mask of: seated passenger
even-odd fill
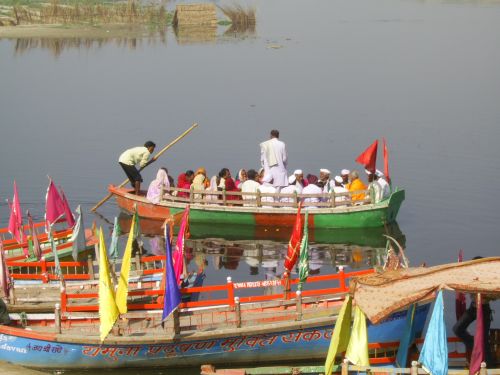
[[[191,184],[194,178],[194,172],[191,170],[189,170],[184,173],[181,173],[178,177],[178,179],[177,188],[190,190]],[[189,198],[190,194],[189,192],[178,192],[176,197]]]
[[[344,188],[349,189],[349,182],[350,170],[346,169],[342,169],[340,175],[343,181],[343,187],[346,187]]]
[[[288,186],[281,189],[280,194],[300,194],[302,190],[302,188],[297,182],[295,175],[294,174],[289,176],[288,180],[289,184]],[[287,203],[296,203],[295,198],[291,197],[280,197],[280,202]],[[285,206],[289,208],[289,205]]]
[[[270,173],[266,174],[265,174],[261,181],[262,182],[258,189],[261,193],[277,193],[276,189],[272,184],[273,179],[271,174]],[[265,208],[273,208],[274,206],[269,205],[265,205],[266,202],[275,202],[275,198],[272,196],[263,196],[262,198],[261,196],[262,207]]]
[[[340,176],[335,176],[334,180],[333,181],[334,183],[333,190],[335,194],[339,194],[348,193],[348,191],[343,185],[343,178]],[[344,202],[350,199],[349,198],[348,194],[343,195],[335,196],[335,202],[336,206],[341,206],[343,201]]]
[[[194,190],[200,191],[204,190],[209,186],[209,182],[206,176],[206,172],[205,168],[201,167],[202,168],[198,168],[194,175],[194,177],[193,181],[191,185],[192,186]],[[203,196],[203,194],[197,193],[193,195],[195,199],[201,199]]]
[[[293,175],[295,176],[296,180],[296,185],[299,189],[301,194],[302,189],[306,186],[308,185],[308,181],[304,179],[303,172],[302,170],[298,169],[296,170],[295,170]]]
[[[376,174],[368,170],[365,170],[366,174],[367,173],[369,185],[368,186],[368,191],[371,203],[379,203],[382,199],[382,193],[383,193],[381,185],[377,182],[378,176],[377,178]]]
[[[239,191],[235,184],[234,180],[232,179],[231,174],[228,168],[223,168],[219,173],[220,180],[219,185],[219,190],[224,190],[227,192],[235,192]],[[241,197],[237,195],[227,194],[226,196],[226,200],[239,200],[242,198]]]
[[[389,183],[386,177],[381,171],[377,169],[375,173],[376,174],[378,183],[381,185],[382,189],[382,199],[384,199],[390,196],[391,194],[391,188]]]
[[[357,191],[365,190],[367,189],[366,185],[363,183],[359,177],[359,172],[355,170],[350,173],[350,181],[348,185],[348,190],[351,192],[359,192],[351,195],[351,200],[355,202],[358,201],[363,201],[365,198],[365,193]]]
[[[170,188],[170,183],[167,169],[163,167],[157,171],[156,179],[151,182],[148,189],[146,197],[148,200],[155,204],[160,202],[162,198],[162,192],[167,195]]]
[[[214,175],[210,180],[210,184],[208,188],[206,190],[207,194],[205,195],[205,199],[208,201],[214,201],[218,199],[218,193],[217,195],[218,190],[218,186],[220,178],[216,175]]]
[[[248,178],[248,175],[246,170],[244,169],[240,169],[238,173],[238,177],[236,181],[235,182],[236,187],[241,190],[241,184],[245,182]]]
[[[260,187],[260,183],[258,181],[258,173],[254,169],[250,169],[247,174],[248,179],[240,185],[241,187],[241,192],[244,193],[256,193],[259,187]],[[243,200],[255,200],[256,196],[254,194],[250,194],[246,195],[245,194],[242,196]],[[244,206],[255,206],[255,204],[244,204]]]
[[[317,176],[309,174],[307,177],[308,185],[302,190],[302,194],[323,194],[323,182],[319,181]],[[302,199],[304,203],[317,203],[323,200],[319,197],[306,197]],[[312,205],[313,206],[306,205],[305,207],[313,208],[317,208],[316,206]]]
[[[323,182],[324,187],[323,190],[324,193],[329,193],[330,191],[330,181],[331,183],[330,174],[331,174],[330,170],[323,168],[319,170],[321,171],[320,172],[319,179],[322,183]]]

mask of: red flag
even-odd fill
[[[485,359],[484,332],[484,324],[483,313],[482,298],[480,293],[477,296],[476,325],[476,332],[474,338],[474,344],[470,362],[469,370],[469,374],[472,375],[478,374],[480,372],[481,364]]]
[[[181,275],[187,276],[186,265],[184,261],[184,257],[185,239],[189,238],[189,212],[190,208],[188,204],[184,211],[183,217],[180,226],[178,234],[177,239],[175,250],[172,255],[174,264],[173,263],[177,283],[181,282],[180,281]]]
[[[46,199],[46,213],[45,211],[46,228],[47,232],[49,231],[51,226],[59,219],[65,214],[65,209],[63,201],[52,180],[50,179],[49,185],[47,190]]]
[[[294,227],[288,246],[287,254],[286,256],[284,265],[287,272],[290,273],[294,266],[297,260],[299,254],[303,228],[301,216],[301,203],[299,203],[295,222]]]
[[[73,228],[75,224],[75,219],[68,202],[65,196],[64,192],[61,187],[59,189],[61,198],[64,206],[65,215],[67,223],[70,228]]]
[[[18,195],[17,186],[15,180],[13,185],[14,193],[12,204],[9,204],[11,212],[10,213],[8,228],[9,233],[16,239],[18,243],[22,243],[23,239],[22,222],[22,213],[20,207],[20,203]]]
[[[9,297],[10,293],[11,282],[9,270],[6,264],[5,256],[2,239],[0,237],[0,284],[1,290],[2,290],[5,297]]]
[[[466,298],[465,294],[460,292],[456,292],[455,309],[456,315],[456,319],[459,320],[461,316],[465,313],[466,309]],[[463,260],[463,250],[460,250],[459,253],[458,258],[458,262],[462,262]]]
[[[375,140],[372,145],[371,145],[362,153],[357,157],[355,161],[365,166],[366,169],[375,174],[376,164],[377,151],[378,145],[378,140]]]
[[[384,166],[384,175],[388,182],[390,183],[389,167],[389,163],[388,158],[389,158],[389,154],[385,138],[383,138],[383,148]]]

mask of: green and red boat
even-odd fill
[[[400,207],[405,197],[405,191],[396,189],[390,196],[378,203],[371,203],[369,198],[362,201],[352,201],[349,195],[346,200],[338,202],[339,197],[332,194],[315,194],[311,195],[297,194],[292,195],[256,193],[226,192],[208,192],[171,188],[159,203],[153,203],[146,199],[144,191],[139,195],[132,194],[132,190],[111,185],[107,188],[111,194],[115,196],[118,205],[122,211],[131,214],[137,210],[139,217],[157,220],[164,220],[182,212],[189,203],[190,207],[190,222],[194,224],[225,225],[242,225],[258,227],[288,227],[294,224],[296,217],[298,202],[306,198],[319,198],[320,202],[302,204],[302,210],[309,209],[309,229],[358,228],[366,228],[381,227],[395,222]],[[241,199],[244,194],[253,195],[251,199]],[[182,192],[187,193],[188,198],[177,196]],[[229,199],[231,195],[236,195],[240,199]],[[274,198],[272,203],[265,199],[270,197]],[[216,199],[206,199],[212,195]]]

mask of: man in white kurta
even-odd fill
[[[261,164],[264,169],[265,174],[270,174],[272,177],[272,185],[279,191],[281,187],[284,187],[288,185],[287,162],[287,155],[285,143],[279,140],[279,132],[276,130],[271,130],[271,139],[260,144],[261,156]]]

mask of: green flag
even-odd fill
[[[305,283],[309,275],[309,271],[308,248],[308,212],[306,209],[304,224],[303,235],[302,240],[300,245],[299,266],[299,278],[300,280],[298,288],[300,290],[302,290],[302,284]]]
[[[115,216],[114,221],[113,231],[112,233],[111,242],[109,250],[109,258],[116,259],[118,258],[118,239],[122,232],[121,233],[121,228],[119,224],[117,216],[116,218]]]
[[[52,226],[51,226],[48,233],[50,243],[54,258],[56,275],[62,280],[63,279],[62,270],[60,265],[59,258],[57,251],[57,249],[52,233]]]

